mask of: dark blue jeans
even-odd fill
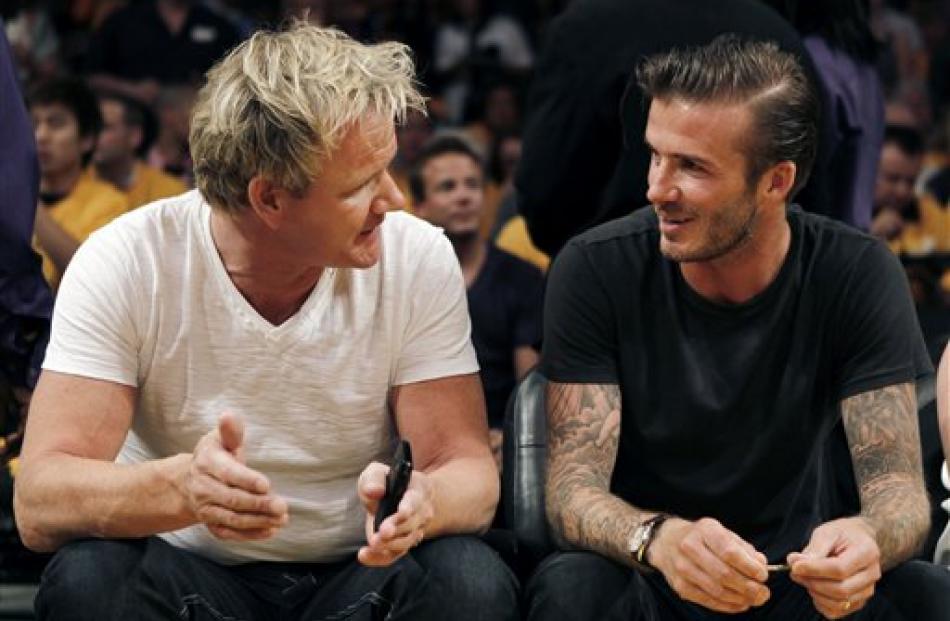
[[[823,618],[814,608],[806,591],[781,573],[768,582],[772,595],[766,605],[738,615],[719,614],[683,601],[670,588],[660,573],[644,575],[595,554],[583,552],[553,554],[541,564],[527,585],[525,594],[529,621],[695,621],[720,620],[741,621],[818,621]],[[856,621],[944,621],[950,617],[950,571],[929,563],[909,561],[891,570],[877,583],[875,595],[862,610],[845,618]]]
[[[330,564],[314,564],[262,562],[226,567],[172,546],[157,537],[140,540],[83,540],[66,545],[55,555],[44,573],[36,600],[38,619],[99,619],[276,620],[423,621],[441,619],[472,621],[518,620],[518,586],[512,573],[492,549],[475,537],[449,537],[427,541],[388,568],[368,568],[353,560]]]

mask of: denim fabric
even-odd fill
[[[779,573],[767,583],[773,595],[764,606],[739,615],[719,614],[679,599],[659,573],[641,574],[595,554],[583,552],[553,554],[541,564],[527,585],[525,595],[529,621],[695,621],[720,620],[741,621],[819,621],[823,618],[814,608],[806,591]],[[950,572],[937,566],[919,561],[909,561],[888,572],[877,585],[875,595],[862,610],[846,618],[855,621],[945,621],[950,610]]]
[[[135,541],[87,540],[70,543],[56,554],[44,575],[36,602],[38,619],[132,619],[323,621],[421,621],[444,619],[463,621],[505,621],[518,619],[518,585],[511,571],[489,547],[474,537],[447,537],[426,542],[388,568],[367,568],[352,560],[332,564],[258,563],[226,567],[176,548],[156,537]]]

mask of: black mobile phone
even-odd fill
[[[374,532],[378,530],[384,519],[396,512],[408,486],[412,471],[412,462],[411,447],[407,441],[401,440],[395,452],[393,463],[386,478],[386,491],[377,508],[374,521]]]

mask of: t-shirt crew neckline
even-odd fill
[[[198,215],[202,250],[213,274],[217,285],[221,289],[228,309],[250,328],[261,334],[270,341],[281,342],[293,337],[300,329],[309,329],[307,318],[319,314],[329,303],[331,285],[336,275],[336,268],[326,267],[305,302],[296,313],[278,325],[274,325],[260,314],[250,303],[240,291],[227,273],[226,268],[214,242],[211,230],[212,207],[203,199]]]
[[[788,250],[778,273],[765,289],[745,302],[735,304],[711,300],[696,292],[684,277],[678,263],[665,258],[663,260],[669,262],[678,288],[681,292],[687,304],[699,311],[729,319],[744,320],[764,307],[768,307],[773,298],[784,290],[800,250],[801,233],[799,229],[799,220],[796,216],[794,207],[788,207],[786,211],[786,217],[790,230],[791,237]]]

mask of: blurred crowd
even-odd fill
[[[56,219],[38,217],[38,245],[46,260],[45,271],[53,286],[74,247],[96,228],[122,212],[193,185],[187,139],[190,105],[206,70],[229,49],[259,28],[275,28],[292,16],[332,25],[363,41],[399,40],[412,47],[429,103],[429,116],[413,115],[399,131],[400,151],[392,170],[410,202],[409,173],[424,144],[436,133],[447,129],[461,132],[481,154],[485,163],[484,206],[480,227],[482,237],[501,240],[502,247],[544,269],[549,259],[531,244],[512,195],[513,177],[521,152],[521,131],[528,86],[549,25],[571,0],[284,0],[280,3],[249,0],[12,0],[0,7],[35,127],[42,171],[42,202],[47,206],[69,200],[70,209],[55,209]],[[950,3],[943,0],[890,1],[869,0],[867,22],[876,43],[871,58],[880,89],[868,91],[868,98],[883,97],[887,129],[874,196],[872,232],[888,240],[895,251],[916,257],[950,252],[950,222],[945,215],[950,185],[950,38],[946,35]],[[914,266],[918,301],[938,301],[950,290],[950,280],[927,264]],[[810,3],[791,0],[766,0],[789,19]],[[69,140],[56,124],[56,111],[71,122]],[[99,100],[99,111],[89,109],[85,86]],[[836,4],[811,3],[821,12]]]

